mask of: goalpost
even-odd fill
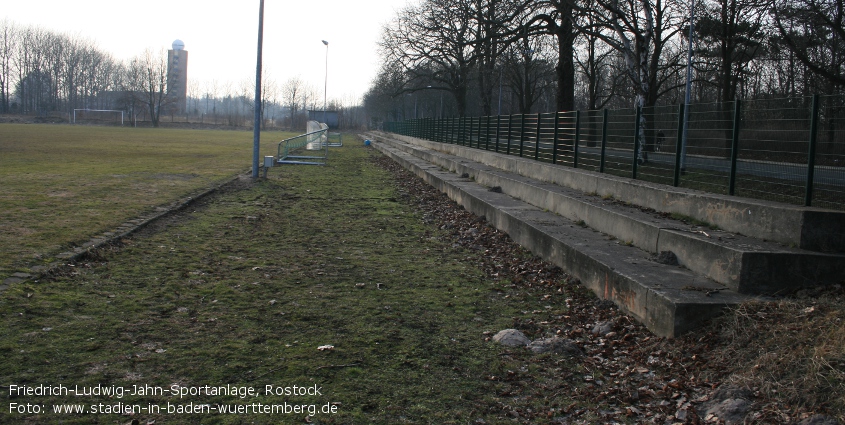
[[[73,123],[77,123],[77,120],[82,121],[101,121],[117,122],[117,118],[119,114],[120,126],[124,125],[124,111],[120,110],[98,109],[73,109]]]

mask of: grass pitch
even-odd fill
[[[399,201],[389,173],[366,160],[373,151],[362,147],[339,148],[327,167],[281,167],[271,170],[267,180],[234,184],[123,241],[122,247],[99,251],[86,260],[56,273],[50,281],[13,285],[0,296],[0,316],[6,321],[0,337],[0,376],[13,385],[62,385],[87,391],[98,386],[127,389],[124,397],[15,396],[15,406],[36,402],[49,411],[41,414],[13,413],[6,417],[13,423],[61,422],[66,423],[125,423],[135,417],[143,423],[276,423],[465,423],[476,418],[495,395],[489,377],[513,366],[500,358],[501,348],[483,340],[483,332],[508,327],[524,305],[500,303],[501,297],[461,251],[448,248],[410,205]],[[240,415],[184,414],[189,403],[248,409]],[[254,389],[255,396],[195,394],[197,388],[226,386]],[[316,417],[306,410],[269,414],[256,412],[258,405],[317,406]],[[316,384],[321,394],[284,394],[295,385],[307,389]],[[193,391],[183,399],[162,391],[175,385]],[[53,406],[78,406],[83,413],[52,413]],[[120,415],[121,404],[141,407],[131,418]]]
[[[51,262],[55,254],[84,242],[96,234],[113,229],[123,222],[152,209],[209,187],[251,168],[253,132],[75,126],[27,124],[0,124],[0,258],[0,279],[18,271],[27,271],[33,265]],[[269,132],[262,135],[262,155],[274,154],[278,140],[290,137],[289,133]]]

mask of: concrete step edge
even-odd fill
[[[469,159],[519,175],[543,180],[586,193],[595,193],[601,196],[612,195],[618,200],[664,212],[681,214],[714,224],[727,231],[739,233],[762,240],[769,240],[811,251],[841,253],[845,254],[845,212],[785,204],[775,202],[716,194],[653,183],[541,162],[530,159],[452,144],[440,143],[373,130],[369,135],[392,139]]]
[[[642,322],[657,335],[675,337],[702,324],[705,320],[721,313],[726,306],[735,305],[756,297],[736,293],[685,268],[650,262],[648,253],[637,248],[616,243],[597,232],[582,227],[568,220],[501,193],[492,192],[477,183],[444,170],[421,159],[381,144],[374,144],[378,149],[475,214],[485,216],[488,221],[535,254],[565,269],[602,298],[610,300]]]
[[[668,251],[673,253],[681,265],[740,292],[770,294],[811,286],[841,283],[841,278],[845,273],[845,255],[820,253],[786,247],[766,241],[748,241],[746,237],[715,230],[686,231],[668,220],[656,220],[650,222],[642,217],[634,217],[622,208],[607,208],[589,196],[578,196],[575,190],[521,176],[449,154],[430,150],[391,139],[381,140],[402,151],[459,174],[464,174],[484,185],[501,187],[503,192],[542,209],[546,209],[574,221],[581,221],[587,226],[655,254]],[[728,238],[741,239],[743,243],[728,243]],[[766,257],[777,258],[774,262]]]

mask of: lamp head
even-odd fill
[[[327,46],[328,46],[329,43],[327,42],[329,41],[323,40],[322,39],[322,43]]]

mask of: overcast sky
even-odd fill
[[[100,49],[123,61],[141,54],[146,49],[170,49],[174,40],[182,40],[189,55],[188,79],[200,83],[200,91],[205,92],[207,83],[216,80],[222,88],[228,81],[236,87],[255,78],[259,0],[206,1],[192,0],[145,0],[138,2],[128,2],[97,0],[40,0],[34,1],[0,0],[2,18],[23,25],[33,25],[56,32],[80,36],[94,41]],[[297,1],[265,0],[263,69],[265,75],[281,85],[290,78],[298,76],[323,94],[327,51],[321,40],[328,40],[328,99],[362,98],[376,73],[379,63],[376,44],[383,25],[407,4],[410,0],[301,0]]]

